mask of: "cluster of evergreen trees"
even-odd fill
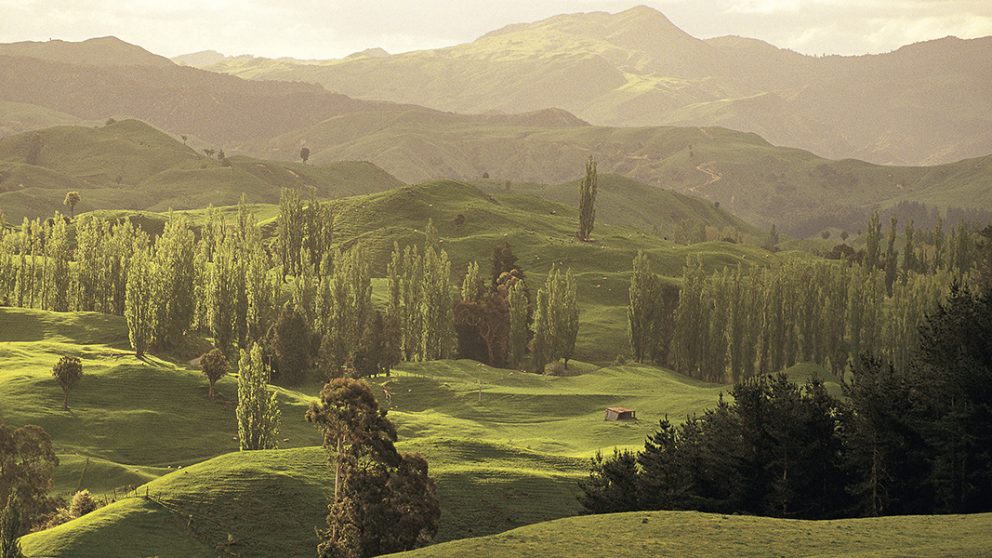
[[[736,383],[730,401],[724,400],[714,409],[677,425],[665,419],[638,454],[616,451],[611,458],[595,457],[590,478],[582,484],[582,504],[588,513],[601,513],[651,509],[693,510],[803,518],[824,518],[892,514],[965,513],[992,510],[992,293],[976,294],[954,285],[946,301],[938,305],[920,327],[920,341],[911,359],[901,367],[864,354],[852,368],[849,382],[843,385],[844,399],[833,398],[818,379],[799,387],[783,376],[757,376]]]

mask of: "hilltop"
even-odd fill
[[[642,6],[614,14],[600,12],[559,15],[542,21],[507,26],[468,43],[445,48],[392,55],[307,63],[247,57],[210,60],[204,68],[258,80],[295,80],[320,83],[330,90],[361,98],[396,101],[463,113],[494,111],[518,112],[559,106],[594,124],[608,126],[721,126],[762,135],[772,143],[810,150],[829,158],[857,158],[884,164],[913,165],[947,163],[992,152],[992,98],[985,94],[992,86],[992,70],[983,61],[992,57],[992,37],[970,40],[949,38],[912,45],[882,55],[813,57],[778,48],[756,39],[725,37],[703,40],[688,35],[655,9]],[[954,82],[954,88],[935,85]]]
[[[123,120],[98,127],[65,126],[24,133],[0,140],[0,204],[9,220],[19,221],[23,217],[48,217],[57,210],[68,211],[62,204],[65,191],[80,191],[81,199],[77,211],[104,209],[151,210],[203,208],[208,205],[232,205],[244,194],[250,203],[277,202],[281,187],[311,189],[318,196],[328,198],[380,191],[399,186],[401,182],[371,163],[338,161],[322,165],[266,161],[244,157],[231,157],[225,163],[188,147],[178,140],[139,121]]]
[[[89,39],[79,42],[52,40],[45,42],[35,42],[31,41],[5,44],[0,44],[0,56],[37,58],[45,61],[80,65],[114,67],[119,66],[140,66],[169,67],[174,64],[167,58],[153,54],[142,48],[125,42],[115,37],[110,36]]]

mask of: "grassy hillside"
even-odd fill
[[[463,113],[531,111],[560,106],[593,123],[606,126],[721,126],[759,134],[776,144],[803,148],[831,158],[858,158],[886,164],[937,164],[992,153],[992,134],[989,129],[992,100],[986,93],[992,84],[992,71],[981,63],[992,55],[992,37],[964,41],[953,37],[908,46],[882,55],[813,57],[778,48],[753,38],[725,37],[703,40],[688,35],[655,9],[640,6],[614,14],[599,12],[562,15],[527,24],[510,25],[468,43],[440,49],[316,62],[241,57],[204,59],[207,68],[251,79],[308,81],[359,98],[389,100]]]
[[[579,242],[575,237],[577,214],[575,209],[527,195],[511,194],[489,194],[469,185],[447,181],[405,187],[381,193],[334,201],[336,241],[347,245],[359,238],[369,243],[376,275],[383,276],[394,241],[404,244],[422,242],[426,219],[432,219],[453,262],[454,280],[460,281],[466,266],[473,259],[486,269],[493,247],[505,241],[510,243],[531,285],[541,284],[553,263],[572,268],[576,275],[581,323],[577,346],[577,358],[597,362],[611,362],[618,352],[626,352],[626,310],[631,262],[636,250],[644,250],[651,257],[656,271],[674,278],[679,277],[688,254],[700,254],[709,269],[730,265],[775,265],[781,256],[753,246],[716,242],[684,246],[638,230],[614,224],[600,224],[593,232],[594,242]],[[455,222],[458,215],[465,217],[461,227]]]
[[[0,309],[0,419],[12,425],[39,424],[51,434],[62,464],[57,468],[56,489],[63,493],[86,487],[98,493],[136,485],[138,498],[125,499],[80,520],[24,539],[29,556],[104,556],[111,544],[115,551],[191,557],[225,539],[228,532],[249,549],[244,556],[281,556],[279,548],[312,549],[313,527],[321,525],[330,481],[318,433],[302,420],[304,407],[320,386],[311,383],[292,390],[278,389],[283,416],[281,451],[238,453],[232,406],[236,381],[230,376],[219,383],[220,400],[207,400],[205,380],[194,370],[159,359],[139,361],[126,351],[126,327],[121,319],[97,314],[62,314],[20,309]],[[399,429],[403,450],[425,454],[438,484],[445,518],[438,538],[445,540],[494,533],[522,525],[576,513],[576,482],[585,472],[585,458],[598,449],[639,445],[662,416],[682,416],[712,405],[722,388],[660,370],[635,366],[606,369],[577,364],[577,375],[557,377],[494,369],[467,360],[404,365],[386,381],[393,396],[390,414]],[[71,413],[61,411],[59,389],[50,378],[50,368],[63,353],[81,357],[86,375],[71,395]],[[634,423],[605,423],[601,410],[612,403],[638,408],[640,420]],[[278,524],[271,523],[271,515],[246,514],[246,509],[280,510]],[[170,534],[149,536],[149,530]]]
[[[477,555],[496,555],[509,558],[539,555],[548,557],[605,556],[620,558],[640,558],[647,556],[711,557],[716,556],[755,557],[778,556],[883,557],[932,557],[953,556],[961,558],[986,556],[992,541],[992,514],[961,516],[911,516],[831,521],[802,521],[682,512],[639,512],[632,513],[571,518],[524,527],[494,536],[447,543],[393,556],[415,558],[436,558]]]
[[[563,121],[549,127],[547,117],[537,113],[509,123],[501,119],[412,111],[389,113],[356,112],[332,118],[306,128],[245,146],[248,151],[286,159],[294,157],[303,141],[313,149],[313,160],[326,162],[343,159],[369,160],[409,183],[444,178],[477,181],[487,173],[495,183],[561,183],[578,179],[590,154],[598,160],[600,173],[621,175],[646,184],[719,203],[722,208],[765,230],[773,223],[785,231],[815,234],[821,229],[805,230],[813,219],[823,220],[823,227],[831,226],[830,215],[861,211],[897,200],[915,200],[943,207],[974,207],[992,210],[992,202],[985,193],[992,176],[987,157],[934,167],[901,167],[881,166],[854,160],[830,161],[807,151],[774,146],[758,136],[720,128],[682,128],[672,127],[608,128]]]
[[[452,282],[459,283],[469,262],[476,260],[486,269],[494,246],[509,241],[532,285],[542,284],[553,263],[572,268],[576,275],[583,326],[578,334],[577,358],[598,363],[610,363],[619,352],[626,352],[626,308],[631,262],[638,249],[648,253],[657,272],[679,281],[688,255],[699,253],[708,269],[740,265],[775,266],[783,256],[751,245],[716,242],[680,245],[661,236],[674,227],[673,212],[682,211],[677,217],[719,226],[737,223],[746,233],[750,228],[708,203],[660,191],[646,198],[664,213],[645,215],[643,223],[597,224],[592,242],[579,242],[575,237],[577,210],[533,195],[482,190],[466,183],[442,181],[392,189],[383,192],[331,200],[335,213],[334,244],[347,247],[360,240],[369,246],[374,276],[383,277],[394,245],[421,244],[426,221],[431,218],[453,263]],[[154,233],[163,227],[165,215],[153,212],[99,211],[102,216],[128,217]],[[277,206],[256,203],[252,208],[266,234],[273,234]],[[621,196],[605,195],[600,209],[608,215],[620,215],[632,205]],[[605,177],[607,193],[613,185],[634,190],[651,188]],[[204,217],[203,210],[188,210],[194,225]],[[629,225],[648,227],[650,222],[659,226],[659,235]],[[680,204],[661,207],[667,197]],[[385,285],[381,279],[375,281],[381,295]],[[220,207],[221,215],[235,210],[231,207]],[[455,221],[459,215],[465,219],[461,226]]]
[[[0,204],[9,220],[19,221],[23,217],[48,217],[56,210],[69,211],[62,204],[65,192],[76,189],[82,196],[76,212],[98,209],[119,209],[164,211],[168,209],[188,209],[236,203],[243,192],[250,202],[277,202],[282,186],[311,190],[320,197],[338,197],[384,190],[402,185],[397,179],[370,163],[342,161],[321,165],[266,161],[242,157],[231,157],[226,164],[183,145],[180,141],[139,121],[125,120],[98,127],[63,126],[19,134],[0,140]]]
[[[615,224],[651,232],[671,239],[677,226],[688,228],[699,225],[721,229],[729,227],[744,233],[758,233],[755,229],[740,219],[708,201],[660,188],[654,187],[620,175],[606,174],[598,176],[598,189],[596,213],[598,221],[607,224]],[[520,193],[531,193],[566,206],[576,205],[579,180],[554,185],[540,185],[524,183],[511,186],[511,190]],[[495,192],[505,192],[505,185],[484,181],[479,185]]]
[[[26,131],[58,126],[80,124],[81,120],[74,116],[34,104],[0,101],[0,138]]]

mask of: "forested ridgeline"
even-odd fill
[[[869,226],[866,248],[856,257],[837,262],[801,257],[787,258],[782,265],[768,268],[743,265],[708,274],[698,256],[687,259],[680,287],[652,273],[648,256],[640,254],[634,259],[628,319],[632,355],[639,361],[658,363],[703,380],[732,383],[759,374],[782,370],[802,361],[827,365],[838,376],[865,351],[879,355],[900,368],[907,366],[915,355],[922,323],[947,295],[952,284],[988,285],[992,276],[992,226],[976,232],[961,224],[947,240],[940,225],[925,234],[915,234],[911,224],[903,230],[901,251],[897,246],[896,221],[892,223],[885,247],[876,214]]]
[[[977,292],[956,286],[923,320],[912,356],[899,367],[866,353],[854,363],[843,385],[844,399],[833,398],[818,379],[799,387],[784,376],[759,376],[739,381],[732,390],[732,400],[721,399],[716,408],[678,424],[665,419],[639,453],[615,451],[611,458],[595,457],[589,479],[582,483],[584,509],[590,513],[667,509],[752,514],[814,519],[899,514],[963,513],[992,511],[992,291]]]

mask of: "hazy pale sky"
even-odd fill
[[[905,44],[952,35],[967,38],[992,35],[992,0],[641,0],[273,0],[0,0],[0,42],[58,39],[77,40],[110,34],[168,57],[210,48],[227,54],[252,54],[271,57],[336,58],[370,47],[382,47],[392,53],[445,46],[470,41],[487,32],[511,23],[536,20],[560,13],[594,11],[618,12],[641,3],[658,9],[690,34],[703,38],[731,34],[760,38],[778,46],[810,54],[853,54],[886,52]]]

